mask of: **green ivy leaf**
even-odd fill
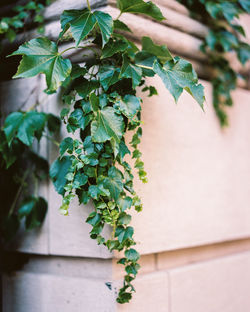
[[[122,21],[118,20],[114,20],[114,27],[115,31],[116,29],[118,30],[127,31],[132,33],[131,29],[124,23]]]
[[[167,61],[172,60],[173,58],[168,49],[165,45],[155,45],[151,38],[147,37],[143,37],[142,40],[142,50],[143,50],[155,56],[159,59],[164,63]]]
[[[100,68],[98,74],[100,81],[100,82],[103,87],[106,92],[110,86],[116,83],[119,79],[120,69],[113,66],[103,66],[101,67]]]
[[[248,13],[250,13],[250,5],[249,0],[239,0],[239,2],[243,9]]]
[[[237,50],[237,54],[238,58],[243,65],[250,59],[250,45],[246,43],[242,43],[244,42],[240,43],[239,48]]]
[[[122,212],[123,211],[124,211],[130,208],[131,208],[131,207],[133,203],[133,202],[132,198],[127,196],[128,197],[122,198],[120,197],[118,201],[118,205]]]
[[[65,153],[66,152],[72,153],[74,148],[73,145],[73,139],[69,137],[65,138],[64,138],[62,142],[60,144],[60,149],[59,147],[60,155],[61,156],[63,156]]]
[[[161,21],[165,19],[160,10],[152,1],[146,2],[142,0],[117,0],[117,5],[121,12],[124,13],[137,13],[147,15],[159,21]]]
[[[129,260],[134,262],[139,260],[140,256],[138,252],[135,249],[131,248],[125,251],[125,257]]]
[[[7,116],[4,126],[4,130],[9,146],[15,136],[26,145],[30,146],[33,143],[35,135],[39,139],[41,138],[42,132],[44,129],[46,119],[46,115],[44,113],[40,113],[35,111],[31,111],[26,113],[18,112],[14,112]]]
[[[22,59],[17,72],[13,78],[26,78],[35,76],[40,73],[45,74],[48,88],[48,91],[52,92],[56,91],[61,84],[70,74],[72,66],[70,60],[62,58],[58,51],[57,45],[53,42],[46,38],[36,38],[38,39],[33,39],[26,43],[20,46],[18,50],[10,55],[23,55]]]
[[[50,170],[50,176],[56,190],[59,194],[64,195],[65,192],[64,187],[66,184],[67,183],[66,176],[70,169],[72,164],[70,157],[66,156],[65,156],[60,159],[55,160],[52,164]]]
[[[103,47],[107,43],[113,31],[113,22],[112,18],[109,14],[99,11],[91,12],[87,9],[82,10],[68,10],[64,11],[61,17],[61,24],[63,31],[61,35],[66,32],[66,30],[70,27],[72,35],[76,42],[76,46],[79,46],[80,42],[90,33],[96,24],[97,24],[101,32],[103,43]]]
[[[141,108],[141,104],[139,98],[138,98],[135,96],[127,94],[125,97],[118,101],[117,104],[119,108],[119,109],[127,118],[132,119],[137,113]]]
[[[121,70],[120,77],[125,78],[131,78],[132,80],[133,87],[134,89],[140,84],[142,77],[142,69],[139,67],[135,65],[131,64],[131,62],[127,55],[123,55],[123,62]]]
[[[122,52],[124,52],[129,46],[128,42],[125,40],[119,40],[111,39],[106,45],[103,50],[102,53],[101,59],[110,57],[117,53]]]
[[[108,172],[108,177],[104,179],[103,184],[105,188],[109,190],[111,197],[116,201],[117,201],[123,189],[123,183],[122,181],[123,177],[121,171],[114,167],[111,167]]]
[[[133,227],[128,226],[130,227],[125,228],[122,226],[118,226],[116,229],[115,233],[115,237],[117,237],[119,242],[122,243],[126,241],[128,239],[132,239],[133,233],[134,235],[134,231]],[[126,257],[128,258],[127,255]]]
[[[41,197],[36,198],[32,196],[27,198],[21,203],[20,209],[19,207],[18,212],[18,216],[21,220],[24,216],[26,219],[25,223],[27,231],[28,230],[30,230],[40,226],[42,223],[45,217],[47,210],[47,202]]]
[[[100,29],[102,37],[102,42],[104,47],[107,42],[108,42],[112,34],[113,30],[113,21],[112,17],[108,14],[100,11],[95,11],[93,14]]]
[[[173,96],[176,102],[178,100],[184,89],[192,95],[203,109],[203,104],[205,99],[204,92],[204,87],[200,84],[198,84],[198,80],[197,76],[190,63],[176,56],[173,61],[168,61],[163,67],[157,62],[154,63],[154,70],[160,77],[164,83],[167,88]]]
[[[95,119],[91,124],[91,135],[94,142],[96,142],[101,143],[111,139],[113,137],[115,141],[119,142],[123,134],[124,128],[123,118],[115,113],[115,109],[111,107],[106,107],[102,110],[99,110]]]
[[[95,226],[99,224],[101,220],[101,218],[100,214],[96,213],[97,212],[94,212],[90,213],[90,214],[86,220],[86,222],[92,225],[93,226]]]

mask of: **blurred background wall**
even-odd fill
[[[116,291],[123,273],[114,259],[120,255],[112,255],[87,237],[90,228],[84,221],[92,207],[79,207],[77,202],[71,206],[69,217],[61,216],[58,211],[61,200],[50,182],[40,186],[40,192],[48,198],[49,208],[44,226],[39,230],[26,234],[20,233],[13,249],[15,257],[27,260],[25,265],[17,271],[4,275],[2,280],[4,312],[105,312],[121,311],[142,312],[250,312],[250,100],[250,91],[246,84],[241,83],[233,95],[235,105],[228,110],[230,126],[222,130],[212,107],[212,89],[209,80],[214,70],[206,66],[206,57],[199,50],[201,39],[208,33],[205,26],[190,18],[187,10],[175,1],[155,0],[168,20],[160,24],[145,18],[128,14],[123,17],[133,31],[132,38],[136,42],[144,35],[150,35],[157,44],[167,44],[171,52],[185,57],[193,63],[206,90],[205,114],[189,94],[184,94],[176,105],[161,81],[153,78],[151,82],[159,91],[159,97],[145,98],[143,106],[143,135],[141,147],[149,180],[148,184],[142,186],[138,180],[136,187],[144,204],[144,209],[140,214],[134,213],[135,238],[138,242],[138,250],[142,255],[140,262],[142,267],[135,284],[137,292],[130,304],[119,306],[115,303]],[[43,81],[40,77],[26,80],[4,81],[0,82],[0,102],[6,112],[23,105],[28,107],[36,100],[43,101]],[[53,39],[60,31],[58,17],[64,9],[82,8],[86,2],[77,0],[58,0],[46,9],[46,34]],[[51,95],[42,105],[44,111],[58,111],[60,106],[58,95]],[[40,152],[52,162],[56,157],[57,149],[43,141]],[[93,1],[92,5],[118,16],[113,2]],[[244,16],[242,21],[250,39],[250,16]],[[74,61],[80,60],[81,55],[70,55]],[[24,38],[21,34],[14,44],[22,42]],[[30,31],[25,37],[33,36],[35,31]],[[235,67],[240,65],[232,59]]]

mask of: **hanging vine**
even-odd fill
[[[227,54],[228,52],[236,54],[238,59],[242,65],[245,65],[250,58],[250,45],[241,38],[245,36],[245,32],[238,19],[241,14],[250,13],[250,0],[244,0],[225,1],[221,0],[211,1],[199,0],[177,0],[189,9],[192,16],[208,26],[209,32],[204,41],[200,49],[208,56],[208,61],[212,68],[215,69],[215,76],[212,80],[213,90],[213,104],[217,115],[220,121],[221,126],[228,126],[228,118],[224,108],[227,106],[232,106],[233,104],[231,93],[236,87],[238,77],[246,79],[250,77],[245,77],[233,69],[227,58]]]
[[[61,213],[67,216],[70,212],[70,203],[75,196],[81,204],[87,205],[91,200],[94,209],[85,221],[93,227],[89,236],[112,251],[123,251],[124,256],[117,262],[125,267],[125,274],[123,286],[120,290],[117,299],[119,303],[129,302],[135,289],[132,284],[140,267],[138,263],[140,256],[134,247],[136,243],[133,238],[134,228],[130,225],[131,219],[129,212],[133,207],[138,212],[142,210],[142,203],[133,186],[134,178],[132,167],[128,162],[129,157],[133,159],[134,167],[143,183],[148,182],[141,153],[138,147],[142,137],[141,119],[142,99],[136,95],[138,88],[150,96],[157,94],[156,88],[147,85],[147,77],[159,76],[177,102],[184,89],[191,94],[203,109],[204,91],[190,63],[179,57],[173,57],[166,46],[158,46],[148,37],[142,37],[142,48],[140,49],[123,34],[132,31],[119,19],[122,14],[131,13],[144,14],[158,21],[165,19],[159,8],[151,2],[140,0],[117,0],[117,6],[121,13],[115,20],[108,14],[101,11],[92,11],[88,0],[88,7],[82,10],[65,10],[61,17],[61,32],[56,43],[45,37],[33,39],[23,44],[11,56],[23,56],[14,78],[26,78],[44,74],[46,78],[47,88],[45,92],[49,94],[56,92],[61,87],[64,106],[59,115],[69,135],[59,143],[59,156],[50,167],[50,175],[56,190],[62,197]],[[2,138],[0,147],[1,157],[6,166],[14,169],[20,160],[20,148],[34,155],[32,148],[34,141],[39,141],[43,136],[47,136],[46,131],[55,132],[60,127],[57,116],[37,111],[40,105],[36,105],[28,111],[19,111],[9,114],[5,120],[1,134]],[[27,229],[40,224],[45,214],[47,204],[42,198],[31,196],[24,200],[20,207],[15,210],[16,199],[8,212],[4,227],[10,229],[7,220],[19,220],[26,216]],[[82,66],[71,63],[70,59],[63,57],[69,49],[91,50],[96,57],[87,60]],[[69,48],[62,50],[60,44],[69,33],[75,44]],[[28,180],[29,172],[35,171],[28,165],[21,181],[21,189]],[[113,228],[108,239],[101,234],[105,224]],[[47,170],[44,162],[36,159],[34,166]],[[132,140],[128,143],[125,136],[129,131],[133,131]],[[32,157],[21,154],[27,159]]]

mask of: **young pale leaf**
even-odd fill
[[[51,165],[50,172],[50,176],[53,182],[54,186],[56,190],[59,194],[64,195],[65,192],[64,187],[66,184],[67,183],[66,176],[72,164],[72,163],[69,157],[67,156],[65,156],[61,158],[63,159],[58,159]]]
[[[121,12],[124,13],[137,13],[147,15],[159,21],[161,21],[165,19],[160,10],[152,1],[146,2],[142,0],[117,0],[117,5]]]
[[[127,118],[132,119],[141,108],[140,101],[136,96],[126,94],[125,97],[117,102],[119,109]]]
[[[26,78],[35,76],[41,73],[45,74],[47,83],[48,91],[53,92],[57,90],[62,83],[70,74],[72,66],[70,60],[62,58],[58,51],[57,45],[53,42],[46,38],[36,38],[20,46],[18,50],[10,55],[23,55],[22,59],[17,72],[13,78]]]
[[[154,44],[154,42],[148,37],[143,37],[142,40],[142,50],[143,50],[154,55],[164,63],[167,61],[172,60],[173,58],[168,49],[165,45],[162,45],[162,46]]]
[[[118,203],[118,205],[122,212],[123,211],[124,211],[130,208],[131,208],[131,207],[133,203],[132,198],[127,196],[128,197],[123,198],[119,198]]]
[[[41,113],[34,111],[29,111],[31,112],[23,113],[19,112],[15,112],[11,114],[6,118],[4,126],[4,130],[9,146],[15,136],[26,145],[30,146],[33,143],[35,134],[39,140],[45,125],[46,117],[45,113]]]
[[[119,142],[123,134],[124,128],[124,124],[122,116],[120,116],[115,113],[115,109],[111,107],[106,107],[102,110],[99,110],[95,119],[91,124],[91,135],[94,142],[96,142],[101,143],[111,139],[113,137],[115,141]]]

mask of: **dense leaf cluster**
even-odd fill
[[[50,176],[58,193],[62,195],[62,204],[59,211],[64,215],[68,215],[70,203],[74,197],[78,198],[80,204],[92,203],[93,210],[85,221],[92,226],[90,237],[97,240],[97,244],[103,244],[111,251],[123,251],[124,256],[117,262],[125,266],[125,274],[123,286],[120,290],[117,299],[118,303],[125,303],[131,299],[134,288],[132,284],[140,267],[138,261],[140,256],[134,247],[136,243],[133,238],[134,228],[130,225],[131,217],[129,211],[133,208],[139,212],[142,208],[141,200],[134,190],[134,179],[131,162],[137,171],[142,182],[147,182],[142,155],[138,148],[142,136],[141,119],[142,99],[136,95],[139,88],[150,96],[158,94],[154,86],[147,86],[145,78],[158,75],[177,102],[184,89],[191,94],[203,108],[204,92],[190,63],[178,57],[173,57],[166,46],[158,46],[148,37],[142,38],[142,48],[138,49],[123,33],[131,31],[119,18],[122,14],[129,13],[143,14],[159,21],[164,19],[159,8],[152,3],[141,0],[117,0],[117,6],[120,10],[120,15],[114,21],[109,14],[99,11],[92,11],[89,5],[85,10],[65,10],[61,17],[61,32],[57,43],[53,42],[44,37],[33,39],[19,47],[12,55],[23,55],[15,77],[32,77],[41,73],[45,75],[47,84],[46,93],[54,93],[61,86],[64,105],[60,115],[69,135],[60,142],[59,156],[50,167]],[[22,112],[14,112],[6,119],[3,131],[9,148],[16,141],[25,145],[31,145],[35,137],[40,140],[47,116],[34,110],[26,113]],[[73,63],[62,55],[70,49],[94,50],[95,58],[88,59],[82,66]],[[31,206],[37,211],[41,204],[39,199],[30,199],[22,204],[20,215],[25,217]],[[75,42],[73,46],[60,52],[58,42],[70,33]],[[112,227],[112,235],[107,239],[101,234],[105,225]],[[128,143],[126,137],[127,131],[133,131],[132,140]],[[34,224],[27,219],[27,225]]]
[[[15,235],[24,219],[25,219],[25,229],[30,230],[40,226],[45,218],[47,208],[47,204],[46,200],[38,195],[38,183],[48,178],[49,168],[47,161],[36,153],[33,147],[35,141],[39,142],[42,137],[47,132],[53,133],[59,130],[60,126],[60,119],[52,114],[47,114],[34,111],[18,111],[10,114],[6,119],[3,127],[0,131],[0,162],[1,184],[1,195],[6,194],[2,199],[2,204],[0,213],[1,233],[1,243],[10,241]],[[34,185],[34,189],[29,188],[32,183]]]
[[[0,39],[7,38],[11,42],[15,40],[17,33],[24,29],[25,23],[30,19],[38,25],[37,29],[39,33],[44,33],[44,28],[43,24],[44,20],[42,13],[46,5],[50,4],[50,0],[33,0],[24,5],[18,5],[13,8],[11,16],[5,17],[0,18]]]
[[[216,69],[216,77],[212,80],[213,88],[213,102],[215,110],[222,126],[226,126],[228,123],[228,119],[225,110],[225,106],[230,106],[233,104],[231,95],[231,91],[235,89],[238,77],[244,78],[232,68],[225,56],[228,52],[234,52],[242,65],[245,65],[250,58],[250,45],[243,40],[245,33],[244,29],[239,23],[238,19],[241,14],[246,13],[250,13],[250,0],[236,0],[230,1],[218,0],[214,1],[198,0],[178,0],[183,4],[189,8],[191,14],[209,27],[209,32],[204,41],[201,48],[203,52],[209,56],[209,62],[214,69]]]

